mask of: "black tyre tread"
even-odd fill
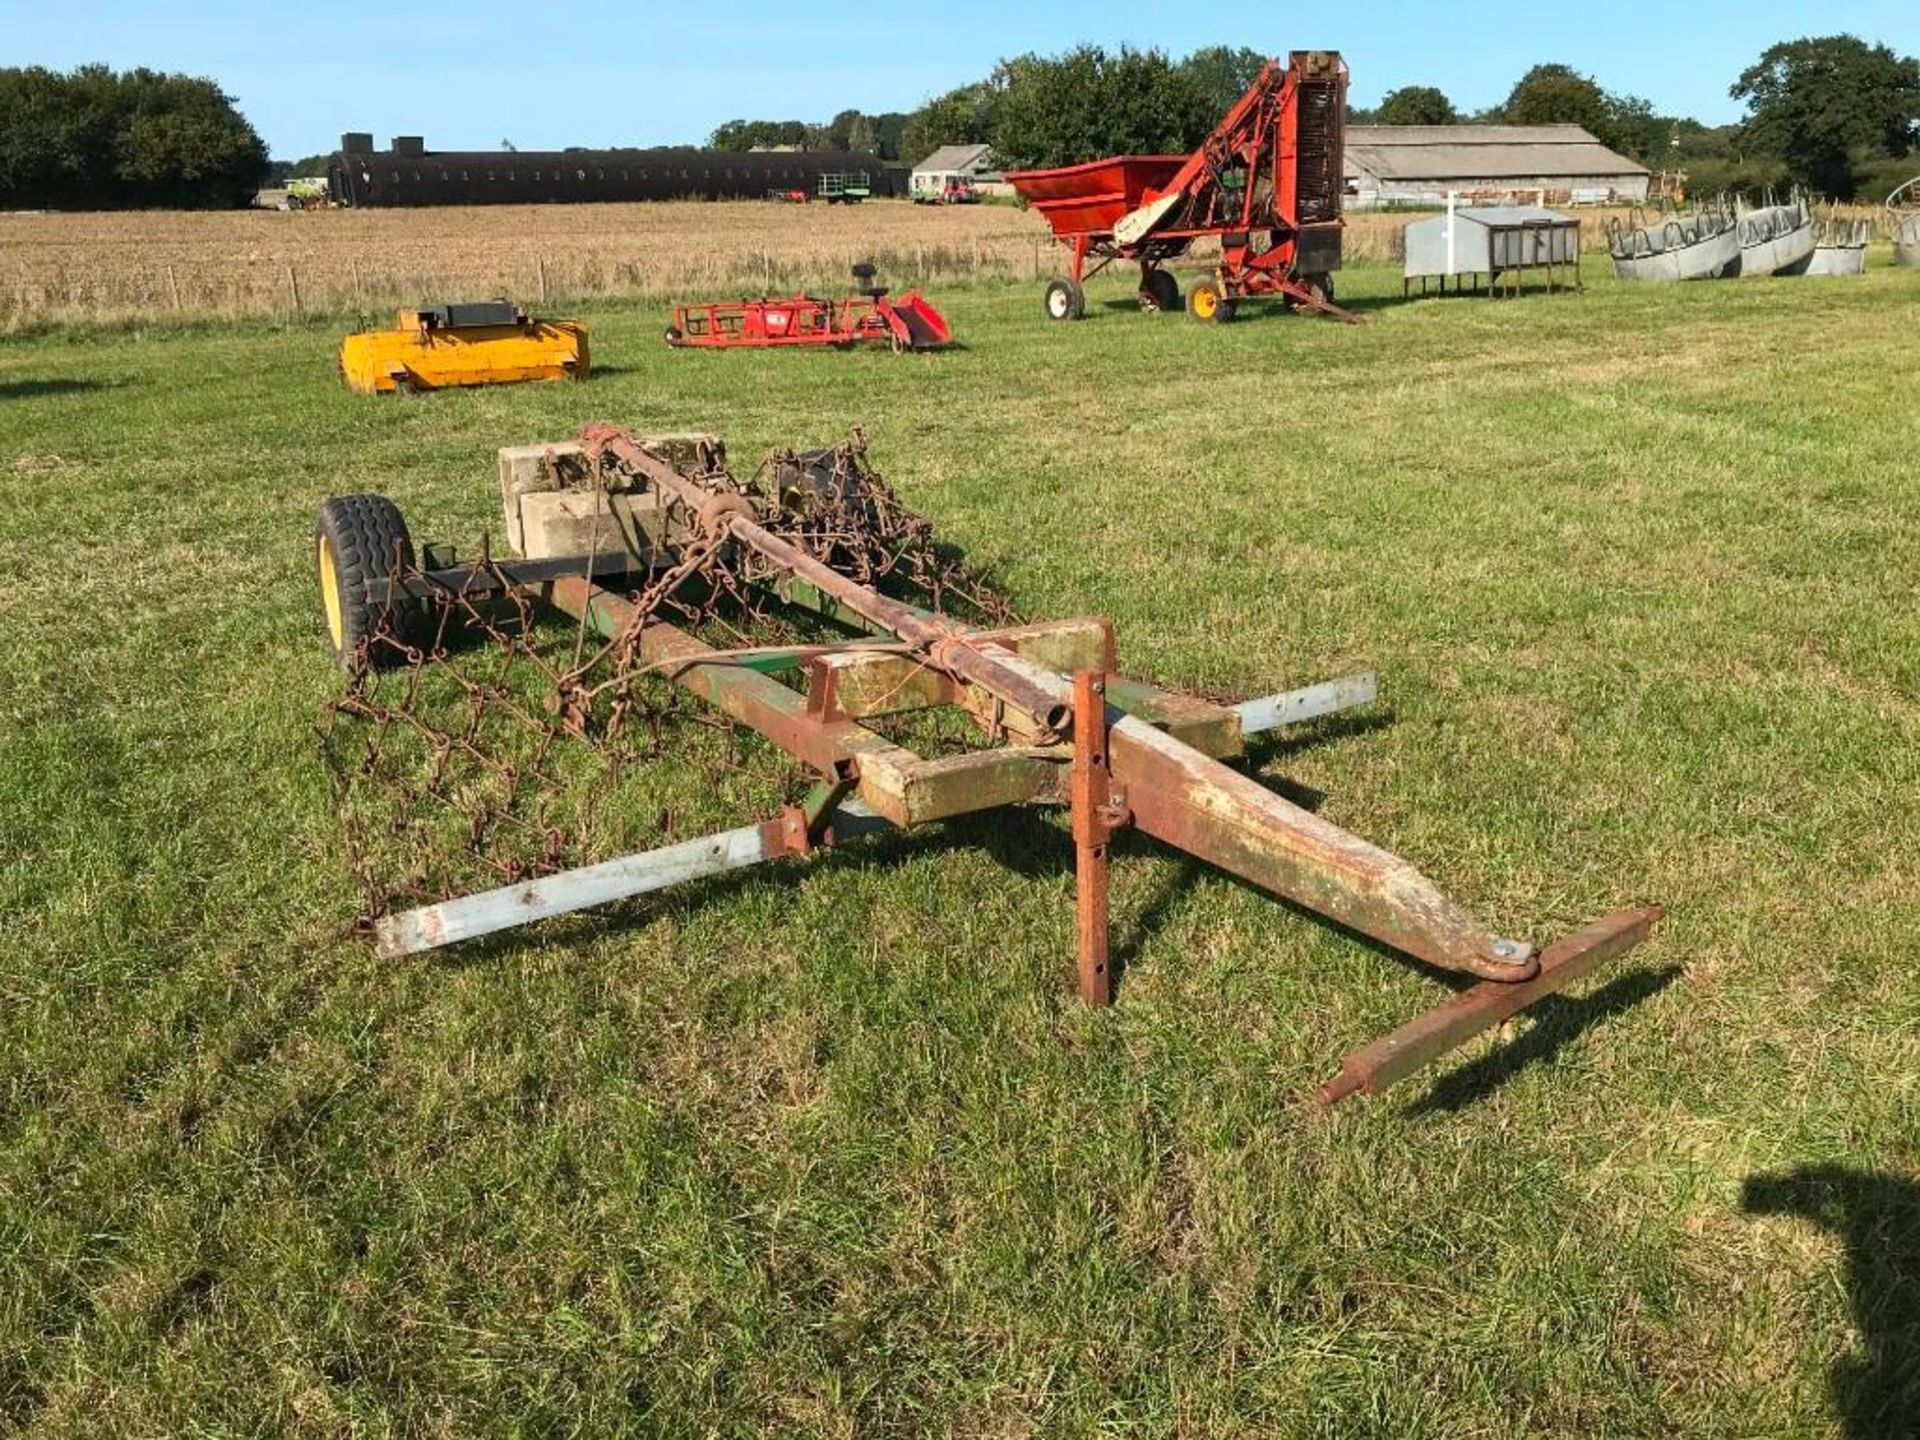
[[[1043,295],[1043,309],[1049,320],[1055,319],[1050,306],[1044,303],[1057,290],[1063,290],[1069,299],[1065,314],[1057,318],[1061,321],[1074,321],[1083,318],[1085,311],[1084,289],[1069,277],[1057,277],[1048,284]]]
[[[1183,307],[1184,301],[1177,278],[1169,271],[1155,269],[1143,278],[1140,289],[1143,299],[1151,299],[1156,310],[1161,313],[1179,313]]]
[[[383,620],[395,638],[412,644],[418,630],[416,609],[406,605],[371,605],[365,597],[367,581],[389,577],[397,559],[408,568],[415,563],[415,550],[402,513],[388,497],[376,494],[356,494],[331,498],[322,505],[315,539],[324,534],[334,557],[339,578],[343,625],[341,663],[354,664],[365,640],[378,630]],[[381,646],[383,653],[372,657],[376,663],[399,658]]]

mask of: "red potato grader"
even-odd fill
[[[341,772],[364,775],[411,742],[430,777],[410,808],[454,816],[460,835],[506,834],[510,807],[461,811],[491,772],[471,768],[488,711],[504,713],[503,734],[533,737],[533,758],[494,775],[515,795],[567,736],[589,735],[599,706],[632,731],[646,728],[646,693],[688,694],[762,737],[813,778],[805,797],[757,823],[592,864],[487,865],[504,883],[463,896],[432,875],[369,917],[381,953],[396,957],[897,829],[1014,805],[1068,809],[1078,872],[1078,990],[1090,1006],[1109,1004],[1108,873],[1112,837],[1129,827],[1424,964],[1471,978],[1444,1003],[1348,1056],[1320,1099],[1376,1092],[1640,943],[1661,914],[1653,905],[1618,911],[1542,949],[1492,930],[1405,860],[1292,803],[1234,765],[1250,737],[1372,701],[1374,677],[1362,674],[1230,705],[1180,695],[1118,673],[1111,622],[1099,617],[1024,624],[1006,612],[963,620],[941,597],[977,614],[979,603],[916,517],[867,466],[863,440],[822,452],[774,452],[750,481],[735,480],[713,436],[644,437],[596,424],[575,440],[500,452],[508,535],[522,558],[419,568],[401,512],[379,495],[328,501],[317,534],[321,587],[335,652],[354,678],[334,711],[370,723],[377,738]],[[568,616],[537,675],[544,703],[494,677],[540,653],[535,602]],[[452,717],[442,729],[407,707],[413,698],[457,683]],[[967,736],[936,755],[927,733],[941,718]],[[450,637],[464,626],[481,631],[480,654],[462,657]],[[780,644],[742,643],[754,624],[782,627]],[[523,816],[514,822],[537,840],[548,827]],[[393,863],[412,865],[415,848],[403,838]]]
[[[677,347],[722,348],[815,345],[844,347],[865,342],[888,343],[898,352],[941,349],[953,342],[950,327],[938,310],[915,290],[891,300],[888,288],[874,283],[875,267],[863,262],[852,267],[856,293],[839,300],[818,298],[803,294],[787,297],[679,305],[664,335],[668,344]]]
[[[1151,311],[1176,311],[1181,300],[1178,282],[1164,266],[1202,239],[1218,240],[1221,256],[1212,276],[1193,284],[1186,297],[1187,312],[1200,321],[1224,323],[1240,301],[1266,297],[1357,323],[1358,317],[1333,304],[1332,273],[1341,263],[1346,67],[1335,52],[1293,52],[1286,67],[1273,60],[1199,148],[1190,156],[1119,156],[1063,168],[1009,173],[1006,180],[1043,216],[1072,256],[1070,276],[1052,280],[1045,293],[1046,313],[1055,320],[1079,319],[1084,311],[1084,280],[1117,260],[1139,263],[1141,308]]]

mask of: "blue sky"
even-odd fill
[[[742,3],[492,3],[488,0],[332,0],[328,3],[34,3],[0,0],[0,64],[142,64],[212,76],[232,95],[281,159],[332,148],[341,130],[425,134],[431,147],[490,147],[506,136],[522,148],[698,142],[720,121],[736,116],[825,120],[837,109],[908,110],[930,95],[981,76],[1003,55],[1089,43],[1163,47],[1176,55],[1212,42],[1272,50],[1333,47],[1348,56],[1356,104],[1370,104],[1401,83],[1435,83],[1467,109],[1494,103],[1532,62],[1560,60],[1592,74],[1609,88],[1645,95],[1659,108],[1718,122],[1738,118],[1726,87],[1771,42],[1843,28],[1911,55],[1920,51],[1918,0],[1859,0],[1839,14],[1773,0],[1614,0],[1572,8],[1539,0],[1487,0],[1472,6],[1380,0],[1362,6],[1210,7],[1205,15],[1159,0],[1105,0],[1045,5],[1007,0],[909,0],[891,5]]]

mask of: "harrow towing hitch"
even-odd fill
[[[831,553],[782,520],[785,506],[740,486],[708,450],[698,466],[671,464],[654,444],[609,426],[589,426],[571,448],[604,486],[598,503],[648,506],[662,547],[646,572],[651,593],[724,562],[741,581],[791,607],[866,633],[834,644],[723,652],[600,582],[611,567],[580,555],[575,574],[558,573],[560,556],[528,556],[521,584],[583,627],[798,758],[820,777],[804,802],[758,824],[383,916],[375,927],[380,952],[394,957],[891,829],[1022,803],[1068,807],[1076,856],[1079,991],[1090,1006],[1111,1003],[1107,875],[1113,833],[1128,826],[1422,962],[1478,981],[1400,1029],[1354,1052],[1319,1093],[1323,1103],[1382,1089],[1640,943],[1662,912],[1654,906],[1619,911],[1544,949],[1492,931],[1408,862],[1290,802],[1231,765],[1248,736],[1372,701],[1376,681],[1364,674],[1227,706],[1163,690],[1117,673],[1110,624],[1102,619],[1001,626],[967,625],[884,592],[830,565]],[[960,707],[986,737],[987,748],[926,759],[869,727],[868,721],[934,707]],[[378,590],[384,604],[421,592],[421,579],[394,575]],[[513,565],[488,565],[483,588],[515,585]]]

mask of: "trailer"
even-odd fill
[[[664,336],[669,346],[699,348],[772,347],[807,345],[845,347],[865,342],[889,343],[897,352],[940,349],[952,343],[951,327],[937,309],[915,290],[891,300],[888,288],[874,283],[875,267],[866,261],[852,267],[856,288],[853,294],[838,300],[799,294],[789,297],[689,303],[676,306]]]
[[[858,204],[872,196],[871,176],[865,171],[851,172],[829,172],[819,176],[816,192],[819,198],[830,204]]]
[[[1360,318],[1334,304],[1333,272],[1341,265],[1346,66],[1337,52],[1313,50],[1271,62],[1191,156],[1125,155],[1059,168],[1008,173],[1007,180],[1044,219],[1071,256],[1069,273],[1048,284],[1045,311],[1051,320],[1078,320],[1085,312],[1084,282],[1117,260],[1140,265],[1140,307],[1149,312],[1179,309],[1180,284],[1165,266],[1203,239],[1217,240],[1221,253],[1211,275],[1189,287],[1184,308],[1196,320],[1217,324],[1231,319],[1238,304],[1261,297],[1355,322]]]
[[[1430,968],[1466,977],[1443,1002],[1348,1056],[1318,1093],[1324,1104],[1382,1089],[1644,941],[1662,912],[1651,904],[1620,909],[1545,946],[1493,929],[1407,861],[1295,804],[1235,764],[1252,736],[1370,702],[1377,691],[1372,674],[1347,676],[1230,705],[1180,694],[1121,674],[1111,622],[1100,616],[1034,623],[965,617],[952,608],[952,572],[914,568],[943,548],[867,466],[863,437],[826,451],[774,451],[746,482],[732,475],[722,442],[710,435],[645,436],[594,424],[573,439],[500,452],[508,537],[523,558],[421,566],[399,507],[379,495],[340,496],[323,506],[315,541],[331,648],[353,678],[337,709],[372,726],[367,755],[346,768],[358,776],[417,739],[422,791],[410,792],[433,826],[453,807],[452,832],[471,837],[549,831],[498,809],[467,813],[486,714],[533,749],[528,765],[494,767],[512,795],[566,737],[588,734],[598,705],[610,725],[646,729],[645,687],[688,693],[783,751],[814,777],[811,791],[762,821],[583,866],[485,863],[500,882],[474,893],[416,886],[421,904],[381,909],[367,923],[382,955],[405,956],[745,867],[805,858],[868,834],[1009,807],[1061,807],[1069,813],[1076,880],[1079,996],[1095,1007],[1114,1000],[1108,933],[1108,875],[1113,837],[1131,829]],[[946,754],[924,755],[898,727],[905,717],[945,710],[974,740]],[[568,616],[552,660],[539,650],[534,601]],[[453,698],[445,730],[416,708],[439,687]],[[762,645],[741,629],[758,613],[784,638]],[[444,664],[465,672],[436,687],[423,672]],[[548,691],[543,701],[508,671]],[[460,647],[483,651],[462,667]]]

